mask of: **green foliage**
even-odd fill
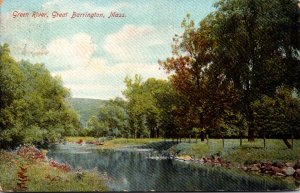
[[[300,100],[296,92],[291,90],[284,87],[279,87],[274,97],[263,96],[261,100],[258,100],[253,103],[254,114],[256,127],[260,133],[264,133],[272,137],[277,137],[279,136],[284,137],[288,137],[292,135],[292,134],[296,135],[300,130],[299,126],[300,124]]]
[[[96,137],[99,137],[107,135],[107,134],[109,130],[107,123],[103,122],[100,122],[97,117],[93,116],[89,119],[88,124],[88,135]]]
[[[123,92],[128,101],[127,108],[128,112],[130,135],[136,137],[158,137],[162,136],[169,137],[172,135],[174,136],[175,130],[178,128],[170,112],[174,111],[176,107],[175,104],[178,104],[179,99],[175,93],[169,81],[162,80],[158,80],[153,78],[150,78],[143,82],[140,76],[136,75],[134,81],[127,77],[125,81],[127,88]]]
[[[128,126],[127,120],[128,122],[128,118],[126,107],[126,103],[123,99],[119,98],[115,98],[114,100],[109,100],[100,110],[98,115],[98,119],[100,123],[106,124],[109,130],[107,134],[110,136],[116,136],[120,138],[121,134],[125,134]]]
[[[299,57],[299,13],[298,0],[278,0],[274,1],[248,0],[243,1],[235,0],[221,0],[215,4],[216,10],[203,19],[198,28],[188,14],[182,23],[184,31],[181,36],[176,35],[173,40],[173,57],[159,63],[167,72],[171,74],[170,79],[176,90],[186,97],[186,107],[181,109],[180,116],[184,115],[186,122],[190,127],[205,128],[208,132],[215,133],[222,128],[231,133],[230,129],[240,128],[239,134],[248,128],[248,136],[250,140],[254,140],[254,128],[252,102],[260,99],[263,95],[274,96],[277,88],[283,85],[287,85],[292,88],[298,88],[300,84]],[[187,133],[191,128],[180,125]]]
[[[247,126],[247,122],[244,116],[239,112],[235,112],[231,110],[227,111],[225,111],[223,115],[218,120],[218,124],[217,122],[218,127],[212,131],[211,135],[215,137],[235,137],[240,136],[238,137],[246,136]]]
[[[104,100],[98,99],[80,98],[67,98],[67,102],[68,100],[69,102],[79,115],[80,119],[81,127],[86,127],[90,118],[93,116],[97,116],[99,112],[99,108],[101,108],[107,102]]]
[[[8,46],[5,43],[0,49],[1,72],[0,70],[1,94],[0,100],[1,105],[0,110],[0,148],[13,147],[26,143],[45,144],[57,141],[65,135],[73,135],[76,130],[79,126],[78,121],[78,116],[65,99],[69,95],[69,91],[62,86],[62,80],[58,77],[52,77],[48,70],[41,64],[32,64],[26,61],[16,62],[9,54]]]
[[[119,137],[123,135],[127,135],[127,128],[128,122],[126,106],[126,102],[122,99],[121,98],[117,98],[113,100],[110,100],[100,107],[99,111],[98,116],[94,116],[89,119],[88,124],[89,135],[97,137],[110,136],[115,136]]]
[[[145,115],[144,113],[146,108],[147,108],[146,104],[147,104],[145,100],[144,99],[145,95],[142,91],[141,87],[142,83],[142,79],[141,76],[135,75],[135,77],[134,81],[127,77],[126,77],[124,81],[126,85],[127,89],[123,91],[123,93],[127,99],[128,101],[128,106],[127,104],[128,111],[130,135],[136,137],[140,137],[143,132],[144,134],[145,124]]]
[[[52,162],[48,162],[44,160],[39,160],[34,162],[27,160],[29,158],[4,151],[0,151],[0,170],[2,174],[0,177],[0,184],[4,191],[20,191],[19,187],[17,184],[20,180],[17,173],[20,173],[20,168],[27,168],[21,173],[27,177],[22,179],[25,187],[26,187],[25,191],[35,192],[56,191],[107,191],[107,187],[97,171],[82,171],[81,173],[73,171],[66,171],[58,168],[57,166],[62,166],[66,164],[62,164],[56,163],[56,165],[51,164]],[[80,174],[80,178],[78,177]]]
[[[211,16],[209,16],[202,21],[198,29],[188,15],[182,22],[182,26],[184,29],[184,33],[180,36],[175,36],[173,47],[173,57],[159,63],[167,72],[172,73],[170,79],[174,88],[182,98],[180,98],[183,103],[178,106],[177,111],[177,119],[181,119],[180,123],[180,127],[189,132],[194,127],[203,128],[207,131],[212,133],[215,128],[221,127],[218,124],[219,120],[225,113],[225,112],[230,110],[238,97],[238,94],[234,88],[232,82],[226,80],[222,74],[219,74],[219,69],[214,66],[215,53],[213,51],[216,47],[216,42],[213,36],[213,27],[211,26]]]
[[[278,86],[286,84],[292,87],[299,85],[299,79],[294,77],[299,76],[299,42],[293,38],[299,37],[298,31],[299,29],[298,20],[299,14],[298,2],[293,0],[284,1],[280,0],[272,1],[249,0],[243,1],[232,0],[230,1],[221,1],[216,4],[217,11],[214,14],[214,19],[213,24],[214,28],[213,33],[218,44],[216,51],[216,65],[229,81],[233,81],[235,89],[239,91],[241,95],[241,102],[238,108],[243,113],[247,120],[249,129],[249,137],[254,138],[253,113],[251,107],[252,102],[259,99],[263,95],[273,96]]]

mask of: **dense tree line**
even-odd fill
[[[172,109],[175,103],[175,100],[179,102],[180,100],[177,96],[175,97],[173,92],[172,85],[168,81],[151,78],[143,82],[141,76],[136,75],[133,80],[128,77],[124,81],[127,87],[123,92],[123,93],[127,100],[120,98],[111,99],[103,106],[99,110],[98,116],[94,116],[89,119],[87,130],[86,128],[87,135],[102,137],[105,136],[128,137],[140,138],[141,137],[165,137],[170,135],[176,128],[170,117]]]
[[[287,137],[299,136],[300,104],[298,92],[300,85],[300,27],[299,6],[297,0],[276,0],[272,1],[260,0],[221,0],[215,4],[216,10],[201,21],[198,27],[188,14],[181,24],[184,30],[183,35],[175,35],[172,46],[173,56],[163,61],[159,61],[162,68],[170,74],[168,81],[149,79],[144,82],[138,75],[133,80],[126,77],[125,82],[127,87],[123,94],[126,98],[124,109],[127,119],[128,134],[133,137],[184,137],[204,131],[209,135],[218,136],[237,136],[242,137],[247,136],[249,141],[253,141],[256,136],[267,135],[271,137],[283,138],[288,147]]]
[[[27,61],[16,62],[10,55],[9,46],[5,44],[0,46],[0,148],[12,148],[25,143],[31,143],[43,145],[61,140],[63,136],[76,134],[79,124],[78,115],[65,100],[69,95],[69,91],[62,86],[62,82],[59,77],[52,77],[48,70],[41,64],[32,64]]]
[[[115,98],[117,99],[112,99],[107,102],[101,107],[99,111],[98,116],[92,116],[89,120],[87,125],[88,127],[85,131],[84,135],[88,135],[98,137],[112,136],[121,137],[125,137],[127,136],[128,128],[128,117],[126,103],[123,99],[119,98]]]
[[[228,114],[239,114],[241,121],[245,120],[248,138],[250,141],[254,140],[255,134],[255,113],[252,105],[265,96],[276,98],[276,93],[280,87],[284,87],[288,92],[297,92],[300,83],[299,42],[299,10],[298,1],[292,0],[278,0],[274,1],[248,0],[244,1],[229,0],[216,3],[217,10],[208,15],[197,28],[189,16],[181,23],[185,30],[183,35],[174,37],[173,56],[160,64],[171,74],[171,80],[177,89],[183,93],[193,101],[195,108],[193,112],[198,119],[198,127],[203,127],[208,131],[223,126],[217,123],[223,123],[228,121]],[[300,130],[289,122],[285,127],[281,127],[282,134],[291,128]],[[299,103],[299,97],[294,102]]]

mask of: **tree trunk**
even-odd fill
[[[250,12],[252,12],[251,16],[247,19],[246,18],[247,23],[246,27],[248,38],[250,48],[249,52],[250,56],[250,58],[248,58],[252,60],[252,70],[250,70],[249,75],[250,79],[246,82],[247,86],[246,101],[249,127],[248,130],[248,140],[249,142],[253,142],[255,141],[254,124],[254,117],[253,112],[251,108],[251,103],[253,99],[253,91],[252,86],[253,86],[254,74],[256,73],[257,69],[257,57],[255,51],[257,47],[257,44],[253,35],[256,28],[257,14],[257,7],[254,0],[250,0],[252,1],[248,1],[248,8],[250,8]]]
[[[292,146],[287,139],[288,138],[284,138],[283,140],[286,146],[290,149],[292,149]]]
[[[205,135],[203,131],[201,131],[200,134],[201,141],[204,141],[205,137]]]

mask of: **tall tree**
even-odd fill
[[[22,61],[18,63],[10,56],[8,46],[6,44],[0,47],[0,69],[1,94],[0,103],[0,148],[13,147],[26,143],[45,144],[60,140],[63,136],[74,134],[79,125],[77,114],[75,112],[65,100],[69,95],[69,91],[62,86],[62,81],[57,77],[52,77],[48,70],[41,64],[32,64],[28,62]]]
[[[127,105],[125,101],[121,98],[117,98],[109,100],[104,106],[100,108],[98,116],[98,121],[103,124],[107,125],[108,129],[108,133],[106,134],[110,134],[116,136],[121,136],[119,135],[124,134],[127,132],[128,124],[128,116],[126,108]]]
[[[274,95],[277,87],[283,84],[299,87],[299,78],[300,74],[299,61],[299,9],[297,0],[276,0],[272,1],[258,0],[246,0],[244,1],[232,0],[219,1],[216,5],[217,10],[214,14],[215,20],[213,23],[214,29],[212,34],[214,35],[218,45],[215,51],[217,55],[215,63],[228,80],[232,80],[235,88],[240,91],[242,101],[240,108],[247,119],[248,123],[248,138],[250,142],[254,140],[253,110],[251,108],[251,103],[259,98],[264,94],[270,96]]]
[[[128,77],[126,77],[124,81],[125,83],[127,88],[123,91],[123,93],[126,98],[128,102],[127,109],[128,109],[129,125],[129,129],[130,133],[134,138],[138,138],[144,136],[149,136],[149,133],[147,133],[146,128],[146,121],[145,112],[146,108],[147,108],[145,99],[146,95],[143,92],[141,88],[142,86],[142,77],[138,75],[135,75],[134,81]]]
[[[88,121],[87,125],[88,129],[88,133],[86,133],[90,136],[97,137],[103,137],[107,135],[109,131],[109,127],[107,122],[100,122],[98,118],[96,116],[92,116]]]
[[[175,93],[169,81],[165,80],[159,80],[154,78],[150,78],[145,81],[142,81],[140,76],[136,75],[134,81],[127,77],[125,81],[127,85],[127,89],[123,91],[123,92],[127,99],[128,105],[127,104],[129,118],[129,122],[130,128],[132,135],[137,137],[141,136],[146,137],[174,137],[178,134],[176,121],[183,123],[186,121],[179,121],[179,116],[175,115],[175,113],[178,109],[179,105],[178,100],[179,99]]]
[[[216,57],[214,51],[217,45],[215,39],[212,33],[213,28],[212,23],[214,16],[210,14],[208,17],[201,21],[199,28],[195,27],[194,21],[190,20],[189,14],[183,21],[182,25],[184,32],[182,36],[175,35],[173,47],[173,57],[163,62],[159,62],[164,69],[171,74],[170,78],[176,90],[178,90],[181,95],[186,97],[186,103],[181,113],[185,119],[187,124],[185,130],[191,131],[193,127],[202,128],[208,131],[217,127],[217,119],[236,102],[237,96],[238,93],[235,90],[231,81],[227,81],[226,79],[219,69],[214,66],[215,58]]]

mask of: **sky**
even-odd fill
[[[175,34],[180,35],[183,31],[181,23],[186,14],[190,13],[193,20],[198,23],[208,14],[214,10],[213,4],[217,0],[98,0],[13,0],[4,0],[1,6],[0,38],[1,44],[8,43],[13,57],[18,61],[22,60],[28,60],[32,63],[43,63],[53,76],[60,76],[65,87],[70,89],[72,98],[89,98],[108,99],[122,96],[122,92],[125,88],[124,81],[126,76],[133,78],[135,74],[140,74],[144,80],[150,77],[161,79],[167,79],[167,74],[159,67],[158,60],[164,60],[172,56],[171,48],[172,40]],[[80,13],[101,13],[105,17],[80,17],[72,18],[73,12]],[[111,12],[116,12],[126,17],[114,17],[108,18]],[[33,17],[33,12],[46,13],[46,17]],[[66,17],[53,17],[54,12]],[[27,13],[29,17],[21,17]]]

